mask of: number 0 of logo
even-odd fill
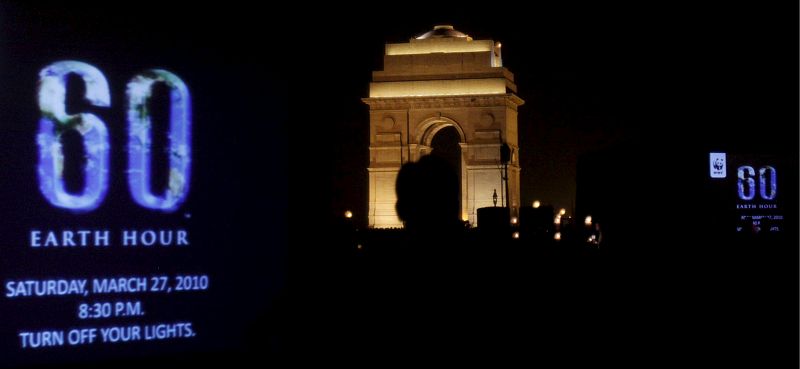
[[[48,66],[40,72],[38,99],[41,116],[37,138],[39,153],[38,174],[40,190],[44,196],[52,205],[80,212],[92,211],[102,203],[108,188],[110,145],[106,125],[99,117],[90,113],[67,114],[65,105],[67,77],[72,73],[82,78],[86,86],[85,99],[94,106],[110,107],[109,87],[105,77],[95,66],[77,61],[59,61]],[[152,69],[135,75],[127,85],[128,163],[128,184],[133,200],[145,208],[169,212],[175,211],[185,199],[189,191],[191,150],[191,104],[189,90],[180,78],[166,70]],[[162,194],[154,194],[150,184],[151,172],[151,121],[148,104],[155,83],[163,83],[170,89],[169,148],[169,169],[167,190]],[[75,195],[66,191],[63,177],[64,157],[61,141],[62,134],[70,130],[75,130],[81,135],[86,154],[86,163],[84,169],[85,183],[83,189]]]

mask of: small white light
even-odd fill
[[[345,218],[349,219],[353,217],[353,213],[349,210],[346,210],[344,214]]]
[[[554,240],[558,241],[561,240],[561,234],[560,232],[556,232],[554,235]]]
[[[360,244],[358,244],[357,247],[358,250],[362,250],[363,248],[364,247]]]
[[[585,225],[590,226],[592,223],[592,217],[591,215],[587,215],[585,218],[584,223]]]
[[[515,239],[519,239],[519,236],[520,238],[519,232],[513,232],[512,237]]]
[[[511,219],[511,223],[513,224],[517,224],[518,222],[518,218],[516,217],[512,217]]]
[[[563,207],[561,210],[560,208],[559,215],[561,215],[562,216],[566,214],[566,211]]]
[[[554,220],[554,224],[560,224],[561,222],[561,216],[559,215],[557,215]]]
[[[534,201],[532,205],[534,209],[535,208],[539,208],[541,204],[539,200],[535,200],[537,201]]]

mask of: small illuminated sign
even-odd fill
[[[782,232],[784,225],[784,220],[781,183],[782,179],[782,163],[779,157],[769,155],[724,153],[710,153],[709,158],[710,176],[719,187],[714,191],[722,191],[727,213],[732,215],[732,226],[737,234],[751,234],[755,235]],[[726,175],[729,169],[732,175]]]
[[[711,178],[726,178],[727,163],[726,158],[726,153],[709,153],[709,172]]]

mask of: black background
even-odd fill
[[[626,276],[625,296],[597,304],[621,306],[606,318],[620,321],[593,337],[625,337],[604,345],[617,356],[634,357],[632,352],[650,344],[640,360],[656,363],[667,357],[679,362],[699,353],[704,362],[796,363],[798,342],[797,170],[798,138],[798,49],[796,4],[786,7],[681,4],[627,5],[615,4],[535,3],[525,10],[499,4],[407,4],[387,10],[364,4],[357,12],[341,4],[295,6],[272,10],[242,3],[182,6],[149,2],[120,5],[41,3],[7,3],[2,6],[0,63],[2,116],[2,275],[47,275],[48,270],[126,271],[157,267],[209,271],[214,287],[204,299],[148,303],[168,314],[197,317],[208,325],[195,347],[118,345],[110,349],[51,353],[45,358],[17,357],[23,362],[77,362],[136,357],[144,364],[160,360],[233,360],[247,353],[269,363],[297,355],[313,356],[321,347],[305,344],[324,328],[306,324],[305,314],[324,314],[326,303],[307,296],[315,282],[328,277],[313,261],[344,210],[353,209],[359,224],[366,225],[368,109],[359,99],[368,95],[369,72],[381,69],[384,42],[403,42],[440,24],[450,24],[478,39],[490,38],[504,42],[504,64],[514,72],[520,95],[527,103],[520,110],[520,142],[527,152],[522,157],[522,203],[538,198],[556,204],[572,197],[572,179],[577,171],[577,208],[587,190],[606,202],[609,225],[618,229],[614,263]],[[39,69],[59,59],[81,60],[97,66],[108,78],[113,106],[97,112],[107,122],[112,141],[111,184],[103,206],[91,214],[76,216],[50,207],[38,192],[35,174],[36,81]],[[174,215],[153,214],[132,203],[125,184],[124,85],[136,72],[155,67],[171,70],[185,81],[193,95],[194,135],[193,179],[188,202]],[[727,199],[707,177],[709,151],[776,155],[782,160],[786,233],[778,240],[741,239],[729,233],[719,218],[728,216]],[[53,228],[96,225],[179,224],[189,227],[196,242],[190,252],[172,250],[96,256],[95,252],[56,251],[35,259],[22,247],[29,227],[49,225]],[[51,300],[34,307],[3,302],[3,333],[35,319],[74,319],[64,312],[50,312]],[[368,355],[356,351],[341,354],[347,358]],[[3,358],[11,345],[3,339]],[[525,355],[525,347],[510,351]]]

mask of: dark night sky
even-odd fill
[[[393,14],[377,12],[367,20],[355,15],[308,20],[296,28],[312,33],[313,47],[297,39],[296,46],[303,57],[296,65],[305,66],[299,98],[312,117],[291,113],[290,128],[308,133],[296,123],[309,119],[316,134],[304,137],[301,152],[326,156],[313,165],[321,171],[315,175],[317,188],[310,203],[329,204],[329,214],[339,214],[346,209],[355,209],[365,223],[367,192],[368,107],[359,100],[367,95],[371,70],[381,70],[385,42],[403,42],[440,24],[451,24],[476,39],[492,39],[503,42],[503,64],[515,74],[519,94],[527,103],[520,108],[519,122],[522,172],[522,204],[536,199],[571,209],[575,194],[576,161],[581,154],[627,145],[647,148],[640,154],[649,156],[661,166],[680,165],[669,158],[685,150],[741,150],[749,152],[774,151],[797,156],[797,11],[791,6],[786,9],[732,5],[722,7],[670,5],[627,6],[602,4],[590,5],[532,3],[528,11],[501,7],[486,9],[405,9]],[[317,110],[325,119],[313,118]]]

